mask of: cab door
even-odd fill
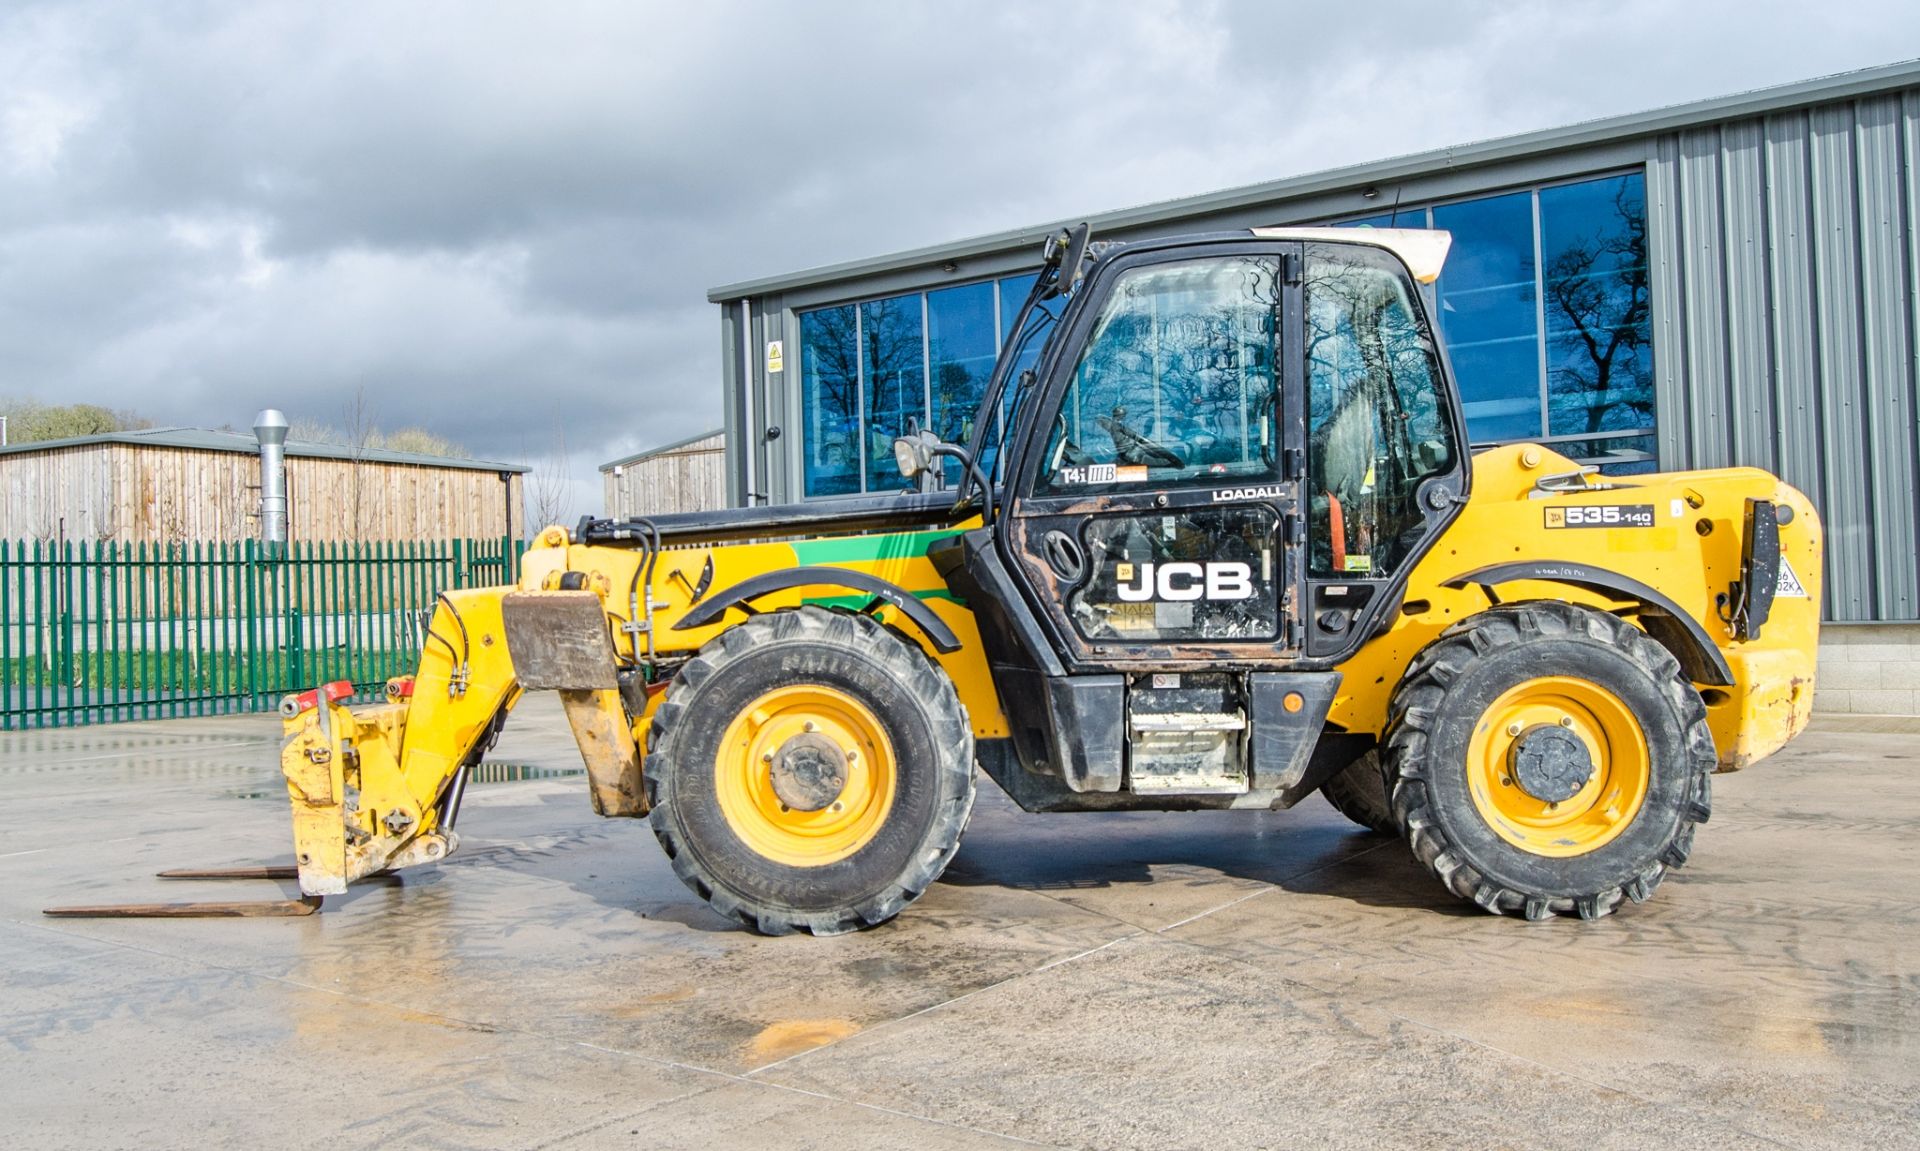
[[[1458,512],[1469,482],[1463,423],[1418,289],[1400,260],[1379,248],[1357,243],[1308,243],[1302,263],[1307,431],[1305,586],[1306,656],[1321,660],[1343,659],[1397,606],[1407,573]]]
[[[1305,441],[1298,244],[1276,242],[1216,243],[1200,248],[1170,248],[1121,256],[1095,280],[1093,294],[1072,316],[1016,465],[1004,539],[1008,558],[1073,671],[1087,673],[1277,662],[1299,651],[1301,628],[1297,591],[1304,572],[1305,536],[1301,491]]]

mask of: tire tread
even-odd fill
[[[759,614],[722,632],[680,668],[649,728],[643,777],[651,827],[677,876],[716,912],[764,935],[783,935],[802,930],[816,935],[839,934],[884,923],[919,898],[945,869],[958,848],[975,801],[972,725],[950,681],[920,648],[868,615],[810,606]],[[885,888],[852,908],[814,911],[753,903],[735,893],[681,842],[672,811],[671,763],[676,731],[683,725],[689,696],[743,655],[770,642],[804,640],[850,649],[878,665],[926,707],[941,760],[936,766],[940,796],[925,850],[915,853],[908,867]]]
[[[1710,777],[1718,762],[1703,700],[1683,675],[1673,655],[1625,619],[1556,600],[1497,605],[1452,625],[1413,659],[1391,703],[1385,741],[1387,778],[1393,818],[1421,864],[1457,896],[1496,914],[1519,914],[1532,921],[1570,914],[1590,920],[1609,915],[1624,899],[1643,902],[1672,870],[1686,864],[1697,824],[1706,822],[1711,814]],[[1685,745],[1691,782],[1677,830],[1664,848],[1628,881],[1568,898],[1512,891],[1485,878],[1461,858],[1430,811],[1427,752],[1436,718],[1445,704],[1448,686],[1476,659],[1531,637],[1584,636],[1618,649],[1661,684],[1676,714],[1686,717]]]

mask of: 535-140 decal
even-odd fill
[[[1630,505],[1586,505],[1562,507],[1549,507],[1545,509],[1545,527],[1549,529],[1574,528],[1650,528],[1654,526],[1654,504],[1634,504]]]

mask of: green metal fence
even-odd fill
[[[350,543],[304,542],[275,547],[254,541],[163,543],[0,542],[0,730],[273,710],[284,693],[349,679],[361,698],[371,698],[389,677],[413,670],[421,647],[421,613],[441,590],[508,583],[518,577],[520,542],[495,539]]]

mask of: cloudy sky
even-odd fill
[[[131,407],[159,423],[244,426],[262,405],[336,425],[359,392],[382,427],[425,426],[490,459],[565,462],[578,512],[599,510],[596,463],[719,425],[717,312],[703,297],[716,284],[1482,138],[1712,96],[1920,56],[1920,10],[1910,1],[1843,3],[1370,3],[824,3],[0,3],[0,396]]]

